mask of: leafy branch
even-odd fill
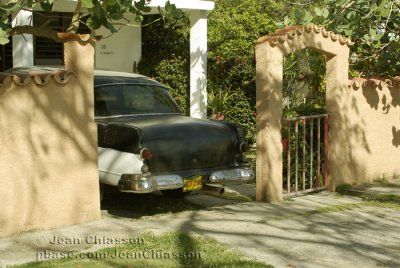
[[[329,30],[351,38],[355,43],[352,49],[356,56],[356,62],[352,62],[352,68],[370,75],[396,75],[400,71],[398,61],[390,57],[400,53],[399,45],[400,35],[400,0],[321,0],[295,9],[292,15],[287,15],[283,21],[276,26],[281,27],[285,25],[302,24],[307,24],[312,23],[323,26]],[[383,68],[389,64],[395,68]]]
[[[134,26],[139,26],[131,23],[123,17],[126,13],[135,15],[135,20],[138,24],[142,22],[145,14],[150,12],[151,8],[148,6],[149,0],[137,0],[132,2],[132,0],[77,0],[74,12],[69,26],[66,31],[69,33],[77,33],[81,24],[86,25],[89,29],[94,30],[104,27],[112,33],[119,31],[113,26]],[[34,12],[33,9],[38,6],[50,15],[53,11],[55,0],[12,0],[6,3],[0,3],[0,44],[5,44],[9,42],[9,37],[13,35],[24,34],[30,34],[51,39],[58,42],[60,41],[55,30],[49,27],[45,27],[33,25],[25,25],[12,27],[10,19],[11,14],[15,14],[22,10],[28,10]],[[162,20],[167,21],[175,21],[181,18],[183,14],[181,10],[177,9],[175,5],[166,0],[164,9],[158,7]],[[124,19],[126,23],[122,22]]]

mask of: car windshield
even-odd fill
[[[181,113],[175,102],[174,102],[169,94],[163,87],[155,85],[135,84],[115,84],[111,85],[100,85],[95,88],[95,116],[114,116],[123,115],[165,113],[165,114],[176,113]]]

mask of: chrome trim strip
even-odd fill
[[[129,117],[137,116],[154,115],[183,115],[180,113],[146,113],[144,114],[133,114],[121,115],[103,116],[95,116],[95,120],[98,119],[116,118]]]

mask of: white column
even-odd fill
[[[207,91],[206,87],[207,81],[207,11],[190,11],[190,113],[191,117],[200,118],[207,118]]]
[[[22,35],[17,35],[12,37],[13,47],[13,67],[26,66],[30,66],[34,65],[33,42],[33,36],[29,34]],[[30,11],[22,10],[13,17],[12,26],[31,25],[32,21],[32,12]]]

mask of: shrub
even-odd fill
[[[152,77],[167,86],[171,95],[185,114],[189,116],[190,110],[189,103],[190,89],[189,72],[190,74],[189,59],[189,22],[186,16],[175,24],[168,23],[164,24],[160,21],[142,29],[142,40],[145,45],[143,48],[142,59],[138,66],[139,72],[145,75]],[[158,15],[145,16],[144,24],[155,20]]]
[[[154,72],[154,78],[165,85],[166,85],[170,93],[181,109],[186,115],[190,115],[190,109],[189,98],[190,94],[189,81],[189,64],[187,60],[180,57],[169,60],[163,60],[155,67]]]
[[[225,115],[225,120],[237,123],[243,127],[245,131],[245,140],[251,144],[255,142],[255,111],[252,105],[250,104],[243,91],[236,91],[232,98],[228,100],[229,105],[229,109],[227,111]]]

